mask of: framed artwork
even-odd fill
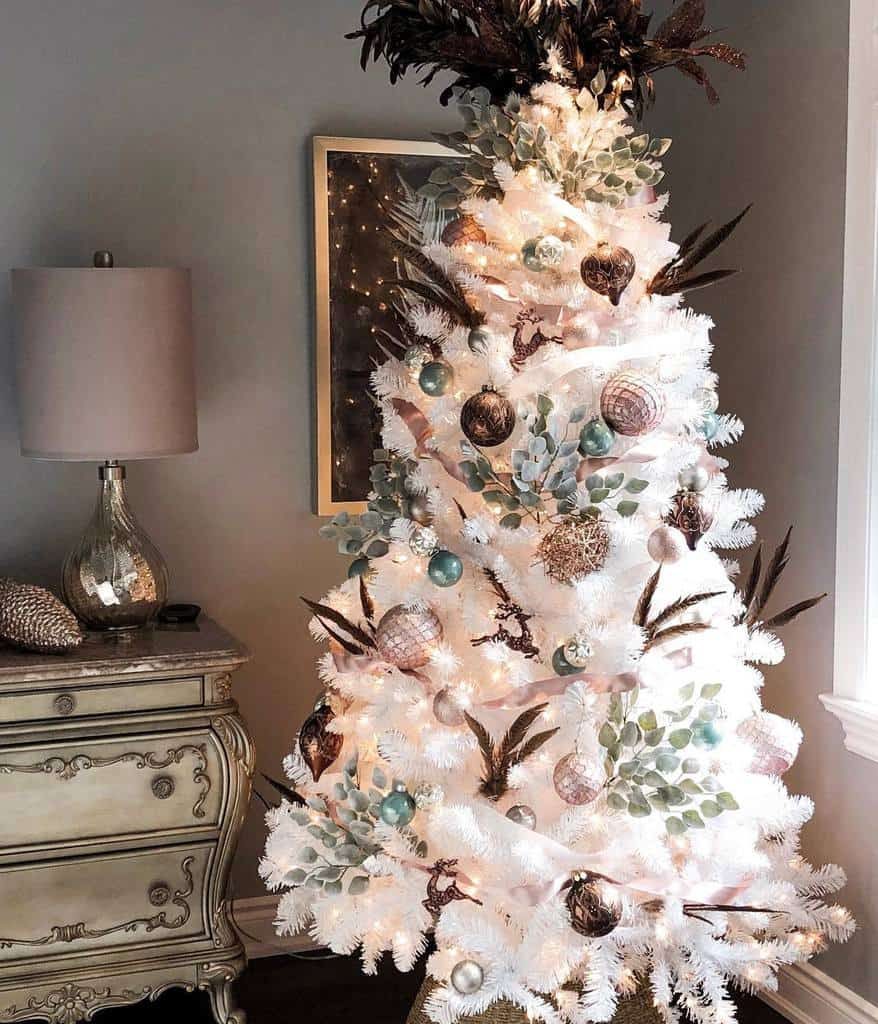
[[[404,327],[406,300],[391,284],[398,275],[398,260],[387,228],[390,223],[405,234],[408,228],[422,232],[425,240],[438,238],[451,215],[417,193],[440,164],[462,164],[462,157],[436,143],[365,139],[318,137],[314,138],[314,177],[316,257],[317,515],[333,515],[343,510],[353,513],[365,511],[374,449],[380,447],[380,417],[369,387],[371,371],[391,353],[400,356],[411,340]]]

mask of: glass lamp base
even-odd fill
[[[129,506],[125,486],[125,467],[109,461],[98,469],[101,488],[94,514],[82,538],[67,558],[63,567],[62,590],[66,603],[86,627],[97,630],[123,630],[140,628],[152,622],[167,601],[168,575],[165,560],[138,523]]]

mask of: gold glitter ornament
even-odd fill
[[[605,526],[599,519],[569,519],[554,527],[542,538],[537,550],[545,571],[550,578],[560,583],[569,584],[604,567],[609,551],[609,535]]]
[[[62,654],[74,650],[82,644],[84,637],[82,630],[74,614],[49,591],[37,586],[25,584],[9,579],[0,579],[0,638],[13,646],[32,652]]]
[[[413,670],[426,665],[443,635],[442,622],[431,608],[419,610],[397,605],[387,611],[378,624],[375,637],[377,650],[384,660],[403,670]]]

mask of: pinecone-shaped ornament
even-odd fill
[[[618,902],[609,900],[599,877],[587,872],[579,872],[574,874],[565,901],[571,920],[571,925],[576,932],[588,938],[599,938],[610,934],[621,922],[621,907]]]
[[[488,239],[485,231],[473,216],[464,214],[449,222],[442,233],[441,240],[444,245],[451,247],[470,244],[487,244]]]
[[[698,543],[713,523],[713,515],[700,493],[686,491],[677,493],[674,498],[672,509],[665,518],[665,523],[678,529],[684,536],[690,550],[694,552]]]
[[[516,415],[514,406],[508,399],[489,386],[484,386],[479,394],[471,396],[465,403],[461,410],[460,421],[463,432],[472,443],[480,447],[493,447],[503,444],[511,435],[515,427]]]
[[[664,391],[647,377],[635,371],[626,370],[616,374],[607,381],[603,388],[601,396],[601,416],[616,433],[626,436],[642,436],[656,428],[665,417],[666,401]]]
[[[609,535],[605,526],[599,519],[568,519],[551,529],[542,539],[538,547],[538,554],[547,575],[560,583],[571,584],[582,577],[603,567],[609,551]]]
[[[75,615],[49,591],[37,586],[25,584],[9,579],[0,579],[0,638],[13,646],[33,652],[63,654],[78,648],[83,643],[84,635]]]
[[[581,265],[581,275],[586,285],[595,292],[608,298],[614,306],[618,306],[622,295],[633,279],[636,269],[635,258],[629,250],[621,246],[613,246],[607,243],[601,243],[595,250],[584,258]]]
[[[325,771],[333,764],[340,754],[344,740],[342,734],[328,731],[328,726],[336,716],[330,704],[326,703],[316,709],[307,719],[299,733],[299,747],[303,758],[311,772],[313,780],[317,782]]]
[[[378,652],[384,660],[404,671],[414,670],[427,664],[443,635],[442,622],[433,610],[428,608],[422,610],[412,609],[402,605],[396,605],[389,609],[378,623],[375,639]]]

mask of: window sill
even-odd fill
[[[844,739],[845,747],[852,753],[874,761],[878,761],[878,704],[859,700],[839,697],[832,694],[824,694],[819,697],[826,709],[838,718],[842,723],[845,735]]]

